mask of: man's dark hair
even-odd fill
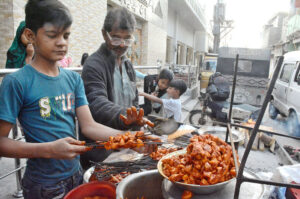
[[[134,15],[131,13],[125,8],[114,8],[107,13],[104,23],[103,28],[105,31],[110,32],[114,29],[119,30],[126,30],[130,32],[133,32],[135,28],[136,24],[136,21]]]
[[[170,70],[166,69],[164,69],[159,73],[158,80],[161,79],[168,79],[169,81],[170,82],[171,82],[173,78],[173,74]]]
[[[180,91],[180,96],[187,90],[187,86],[185,82],[184,81],[180,79],[175,79],[177,80],[172,80],[169,85],[169,87],[171,87],[175,88],[175,89]]]
[[[64,30],[69,27],[72,23],[72,17],[70,12],[68,8],[58,0],[28,0],[28,1],[25,7],[25,12],[26,18],[25,16],[26,27],[30,29],[35,33],[37,33],[38,29],[44,26],[45,23],[49,23],[60,29]]]

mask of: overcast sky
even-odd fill
[[[226,5],[226,20],[234,20],[234,28],[232,32],[225,39],[225,43],[232,47],[241,47],[256,48],[260,48],[262,43],[262,35],[263,27],[276,13],[281,12],[288,12],[290,8],[290,0],[223,0]],[[212,21],[213,11],[213,6],[218,0],[204,0],[207,2],[206,11],[207,9],[207,14]]]

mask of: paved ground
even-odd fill
[[[0,181],[0,198],[3,199],[12,199],[14,198],[13,195],[17,189],[16,181],[16,177],[15,174],[13,174],[1,180]],[[14,170],[15,165],[14,164],[14,159],[10,158],[1,158],[0,161],[0,176],[2,176],[11,171]],[[23,160],[21,162],[23,166],[25,164],[25,160]]]
[[[281,161],[279,156],[271,153],[267,150],[263,152],[257,151],[251,151],[246,166],[248,168],[255,171],[271,171],[279,165],[277,164]],[[0,199],[10,199],[15,198],[11,195],[13,195],[16,190],[16,178],[14,174],[13,174],[1,180],[0,181]],[[280,117],[276,120],[271,120],[267,115],[264,117],[263,124],[265,125],[272,126],[276,131],[280,133],[287,134],[286,125],[285,119]],[[0,158],[0,176],[5,174],[14,169],[14,159],[8,158]],[[300,147],[300,141],[292,139],[282,138],[284,137],[277,136],[276,138],[282,146],[287,144],[296,147]],[[242,157],[244,149],[243,147],[239,147],[239,153],[240,157]],[[22,160],[22,165],[25,164],[25,160]]]

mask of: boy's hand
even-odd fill
[[[144,92],[139,92],[138,95],[140,96],[144,96]]]
[[[150,127],[154,127],[154,124],[145,118],[143,118],[144,114],[144,110],[142,108],[138,111],[140,112],[138,114],[137,111],[136,107],[132,106],[132,107],[127,109],[127,117],[121,114],[120,113],[120,118],[124,123],[126,125],[136,124],[140,126],[142,126],[146,124],[150,126]]]
[[[50,145],[50,157],[48,158],[63,159],[72,159],[81,154],[87,151],[87,149],[84,145],[83,147],[84,142],[76,140],[70,137],[66,137],[68,138],[63,138],[49,143]]]
[[[154,92],[150,94],[154,96],[157,97],[158,95],[158,93],[157,92]]]

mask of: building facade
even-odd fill
[[[201,58],[201,54],[208,52],[209,44],[209,34],[207,26],[207,19],[204,12],[203,8],[199,1],[193,0],[169,0],[168,11],[167,43],[166,60],[166,64],[185,65],[193,65],[198,66]]]
[[[73,19],[68,56],[72,58],[73,62],[72,66],[75,67],[79,65],[83,53],[91,54],[96,51],[104,40],[101,31],[107,11],[115,7],[125,7],[136,16],[137,23],[137,27],[134,33],[135,41],[131,48],[128,51],[128,55],[134,65],[157,65],[158,61],[163,64],[194,64],[199,62],[200,53],[207,51],[207,42],[205,39],[207,35],[206,26],[206,20],[200,7],[197,0],[60,0],[70,9]],[[6,53],[12,42],[19,23],[25,19],[24,8],[27,0],[2,0],[0,3],[0,33],[2,36],[0,39],[0,68],[4,68],[6,60]]]

